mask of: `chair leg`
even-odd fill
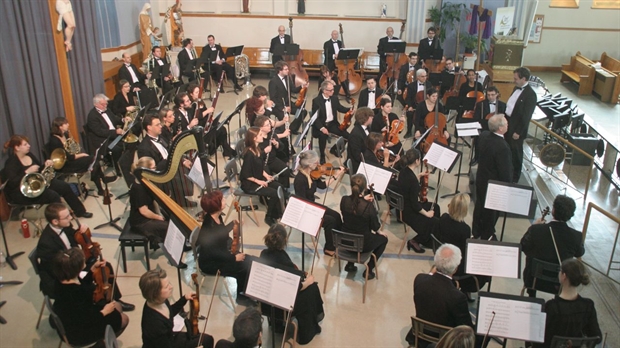
[[[365,276],[365,281],[363,287],[363,304],[365,303],[366,293],[368,281],[369,268],[367,263],[364,264],[364,265],[366,269]]]
[[[150,265],[149,248],[149,242],[148,240],[144,242],[144,246],[145,254],[146,265],[147,271],[150,271]]]
[[[402,242],[401,243],[401,244],[398,255],[400,256],[403,250],[405,245],[407,242],[407,237],[409,229],[408,228],[407,224],[403,222],[404,230],[405,230]]]
[[[39,327],[42,316],[45,306],[45,301],[43,301],[40,312],[37,322],[36,327],[37,330]]]
[[[260,228],[260,223],[253,205],[252,197],[249,197],[249,201],[250,205],[254,218],[255,222],[258,228],[259,226]]]
[[[375,271],[376,279],[379,280],[379,276],[377,260],[376,256],[373,254],[370,255],[373,257],[375,266]]]
[[[230,216],[231,216],[231,212],[234,205],[235,199],[238,203],[239,201],[238,197],[236,200],[234,197],[233,202],[234,203],[230,205],[227,213],[226,214],[226,218],[224,222],[227,223]]]
[[[327,267],[327,271],[325,277],[323,293],[325,294],[327,285],[327,283],[330,271],[331,264],[334,258],[329,258],[328,266]]]
[[[226,281],[225,276],[223,280],[223,281],[226,292],[232,307],[233,312],[235,312],[236,308],[236,307],[233,300],[230,290]]]
[[[122,258],[123,266],[124,273],[127,273],[126,253],[125,248],[125,244],[123,243],[122,242],[120,246],[121,248],[121,254]]]

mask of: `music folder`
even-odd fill
[[[295,56],[299,54],[299,45],[297,44],[285,44],[283,45],[277,45],[274,49],[273,55],[282,56],[287,55],[291,55]]]
[[[153,68],[151,79],[155,79],[156,80],[167,76],[170,75],[170,65],[166,64],[162,66],[158,65],[155,65],[154,70]]]
[[[242,54],[244,47],[245,46],[241,45],[239,46],[229,47],[226,51],[225,58],[238,56],[238,55]]]

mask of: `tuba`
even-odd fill
[[[250,81],[249,60],[248,56],[244,54],[241,54],[237,56],[236,55],[234,60],[235,74],[237,79],[244,79],[244,84],[252,83]]]
[[[51,183],[51,181],[55,176],[55,170],[61,169],[65,164],[67,157],[64,149],[58,148],[52,152],[50,160],[54,163],[50,166],[46,166],[41,173],[34,173],[26,174],[22,179],[20,183],[20,191],[26,198],[36,198],[40,196]]]
[[[123,131],[123,133],[127,132],[129,128],[129,125],[135,120],[138,113],[138,109],[134,109],[134,111],[130,111],[126,112],[125,117],[126,118],[128,117],[132,119],[130,120],[126,120],[124,124]],[[139,140],[137,136],[130,130],[126,137],[123,138],[123,142],[128,143],[135,143]]]

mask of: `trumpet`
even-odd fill
[[[132,111],[127,111],[125,115],[125,118],[129,117],[131,119],[125,121],[123,129],[123,133],[127,132],[128,130],[129,129],[129,132],[125,138],[124,137],[123,142],[128,143],[135,143],[139,140],[138,136],[134,135],[132,131],[129,128],[129,125],[134,121],[137,115],[138,111],[139,110],[135,109]]]
[[[22,179],[20,183],[20,191],[26,198],[36,198],[40,196],[51,183],[55,176],[55,170],[61,169],[65,164],[67,157],[64,149],[58,148],[52,152],[51,157],[52,164],[47,166],[39,173],[34,173],[26,174]]]

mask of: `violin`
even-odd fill
[[[404,130],[405,123],[403,122],[401,118],[392,121],[388,136],[387,138],[389,142],[395,145],[399,143],[400,142],[399,138],[399,134]],[[402,110],[405,112],[406,108]]]
[[[304,87],[302,87],[299,93],[295,103],[296,107],[299,108],[302,106],[306,97],[308,87],[306,86]]]
[[[307,73],[303,67],[303,54],[301,48],[297,56],[291,56],[289,55],[284,57],[284,61],[285,60],[289,66],[289,74],[292,74],[296,76],[295,80],[295,84],[300,84],[304,81],[308,81],[309,77]],[[293,18],[289,16],[289,26],[290,30],[291,44],[294,44],[293,37]]]
[[[416,69],[409,71],[406,76],[406,78],[407,84],[408,84],[412,83],[415,78],[416,73],[417,69]],[[403,92],[402,96],[405,101],[407,99],[408,91],[408,90],[407,86],[401,86],[402,89],[403,87]]]
[[[322,165],[318,165],[316,169],[315,169],[310,172],[310,177],[314,180],[316,180],[320,179],[323,175],[330,176],[334,173],[335,170],[339,170],[330,163],[326,163]]]
[[[231,247],[231,254],[235,255],[239,253],[240,239],[240,225],[239,221],[234,221],[233,224],[233,237]],[[238,214],[240,219],[240,208],[239,204],[236,200],[234,203],[234,207]]]
[[[546,208],[542,210],[541,215],[540,221],[541,219],[541,221],[545,219],[545,217],[550,213],[550,209],[548,205]]]
[[[383,163],[385,160],[383,149],[382,149],[375,151],[375,154],[378,160]],[[388,159],[389,162],[394,162],[396,159],[396,155],[394,154],[390,151]]]
[[[90,229],[87,229],[84,233],[80,232],[81,225],[71,210],[71,216],[75,219],[78,226],[78,231],[74,232],[74,237],[75,241],[79,244],[85,256],[85,260],[88,260],[92,258],[98,258],[102,255],[101,250],[100,243],[92,241],[92,237]]]
[[[421,145],[421,148],[424,153],[428,152],[433,142],[437,141],[442,144],[447,146],[448,144],[447,138],[444,135],[444,131],[447,122],[445,114],[439,112],[439,99],[437,99],[434,112],[429,112],[426,116],[424,122],[426,129],[433,128],[429,133],[425,140]]]
[[[421,176],[420,183],[419,202],[424,203],[428,201],[427,195],[428,193],[429,180],[428,175]],[[426,158],[423,162],[423,166],[425,170],[426,174],[429,174],[428,161]]]
[[[403,65],[407,64],[409,60],[406,54],[395,53],[397,54],[386,54],[386,63],[387,67],[385,71],[381,76],[379,80],[379,86],[384,90],[388,89],[389,79],[396,80],[400,71],[400,69]],[[403,35],[405,28],[405,21],[402,21],[400,32],[400,39],[402,40]]]
[[[335,63],[338,70],[338,75],[339,81],[343,82],[348,81],[348,90],[350,94],[354,94],[358,92],[361,88],[362,84],[362,78],[355,70],[355,66],[356,60],[336,60]],[[343,48],[345,48],[342,25],[343,24],[339,23],[339,29]],[[341,95],[346,95],[346,89],[342,88],[339,93]]]
[[[196,336],[200,333],[198,325],[199,315],[200,310],[199,293],[199,284],[197,280],[197,273],[192,273],[191,277],[195,287],[196,287],[196,295],[190,301],[190,313],[188,319],[190,323],[188,326],[188,330],[192,336]]]
[[[343,121],[344,122],[340,123],[339,130],[344,131],[349,128],[351,124],[353,115],[354,106],[356,102],[356,100],[352,98],[351,99],[351,108],[348,112],[344,114]]]

